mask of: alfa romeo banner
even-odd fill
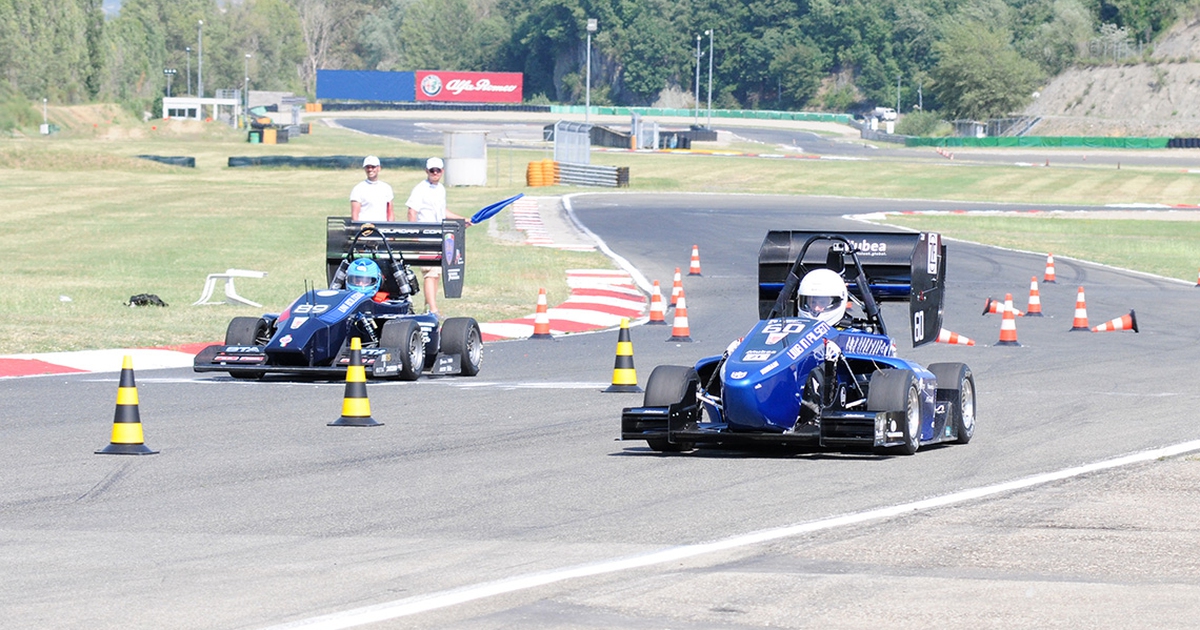
[[[487,103],[520,103],[523,99],[523,73],[416,71],[416,101],[427,101]]]

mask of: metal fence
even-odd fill
[[[563,121],[558,121],[554,126],[554,160],[561,163],[582,164],[590,164],[591,136],[592,124]]]

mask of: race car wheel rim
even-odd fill
[[[413,370],[420,370],[423,365],[425,356],[425,349],[422,339],[421,328],[414,326],[408,340],[409,365],[414,366]]]
[[[919,396],[915,387],[909,389],[906,408],[906,420],[907,428],[906,437],[914,447],[919,443],[921,418],[920,413]]]
[[[969,434],[973,433],[975,421],[975,412],[974,391],[972,382],[968,379],[964,379],[961,388],[960,405],[962,424],[962,428]]]
[[[466,353],[469,358],[470,364],[477,367],[481,364],[483,352],[482,340],[478,329],[472,328],[468,335]]]

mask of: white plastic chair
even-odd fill
[[[262,305],[247,299],[237,294],[234,283],[234,278],[238,277],[251,278],[265,278],[268,272],[236,269],[231,268],[222,273],[214,273],[207,276],[204,288],[201,297],[193,305],[225,304],[238,305],[244,305],[261,308]],[[218,280],[224,280],[224,291],[225,297],[224,301],[210,301]]]

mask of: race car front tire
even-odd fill
[[[953,390],[953,395],[949,398],[951,416],[948,420],[953,423],[956,436],[955,444],[968,444],[972,438],[975,428],[975,415],[976,409],[975,386],[973,375],[969,367],[961,363],[941,363],[928,365],[928,370],[934,374],[937,379],[939,390]]]
[[[643,407],[664,407],[681,402],[688,391],[698,386],[699,378],[693,368],[681,366],[663,365],[655,368],[648,379],[643,401]],[[688,442],[671,442],[666,438],[646,439],[651,450],[662,452],[680,452],[694,450],[695,444]]]
[[[416,321],[409,319],[397,319],[385,321],[380,337],[380,345],[396,353],[400,360],[400,368],[397,378],[406,381],[413,381],[418,379],[424,366],[425,350],[423,336],[420,325]]]
[[[921,425],[920,399],[915,376],[911,371],[899,369],[876,370],[870,378],[867,402],[867,411],[880,412],[902,412],[902,417],[898,427],[901,433],[902,445],[881,449],[880,453],[911,455],[918,451]]]
[[[225,336],[225,344],[236,346],[265,346],[270,340],[270,325],[265,318],[257,317],[235,317],[229,323]],[[228,372],[234,379],[257,380],[264,378],[265,372],[260,370],[232,369]]]
[[[483,353],[483,345],[481,331],[477,322],[472,318],[450,318],[444,321],[441,328],[441,354],[458,354],[460,358],[460,376],[477,376],[481,366]]]

